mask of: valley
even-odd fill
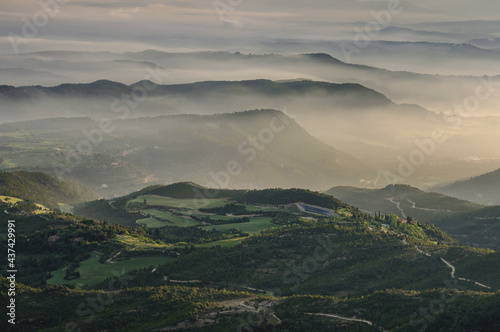
[[[163,332],[361,332],[500,332],[500,151],[495,143],[500,141],[500,2],[493,0],[346,1],[342,0],[277,1],[43,0],[3,0],[0,12],[0,247],[0,297],[3,307],[0,332]]]

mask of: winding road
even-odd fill
[[[451,268],[451,278],[455,280],[456,268],[456,267],[446,260],[444,258],[440,257],[441,261],[445,264],[450,268]],[[458,280],[463,281],[471,282],[483,288],[492,289],[491,287],[484,284],[478,282],[474,280],[458,277]],[[420,253],[429,257],[431,256],[430,254],[423,251],[416,246],[415,245],[416,250]]]
[[[411,200],[408,198],[407,197],[407,201],[411,204],[413,209],[417,209],[425,211],[438,212],[456,213],[458,213],[458,211],[446,210],[438,209],[424,208],[416,207],[416,203]]]
[[[394,201],[394,197],[389,197],[391,198],[384,198],[397,206],[395,207],[400,211],[403,218],[406,218],[406,215],[402,208],[401,210],[400,203],[401,202],[398,202]]]
[[[370,321],[361,319],[344,317],[342,316],[332,314],[316,313],[305,313],[309,315],[322,316],[331,318],[335,318],[343,320],[350,321],[361,322],[369,325],[373,325],[374,324]]]
[[[454,266],[450,263],[441,257],[441,260],[448,266],[452,269],[451,274],[452,279],[456,278],[455,277],[455,274],[456,270]]]
[[[425,208],[417,207],[415,202],[407,198],[406,200],[411,204],[412,204],[411,208],[424,211],[437,212],[455,213],[458,211],[444,210],[437,209]],[[394,197],[384,198],[397,206],[396,207],[400,212],[403,218],[407,217],[404,211],[401,207],[401,202],[394,201]]]

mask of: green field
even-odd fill
[[[351,217],[352,215],[352,214],[349,210],[344,208],[345,209],[341,209],[337,212],[340,214],[347,217]]]
[[[200,223],[190,218],[175,215],[167,211],[162,211],[154,209],[147,209],[140,211],[143,213],[148,214],[154,217],[157,217],[163,219],[169,220],[172,224],[163,223],[163,226],[153,226],[156,227],[163,227],[168,225],[180,227],[184,227],[191,226],[200,225]]]
[[[81,274],[80,279],[70,280],[65,280],[66,267],[52,272],[53,277],[47,281],[47,284],[72,284],[80,287],[97,283],[102,281],[109,277],[113,276],[122,275],[129,271],[147,267],[152,265],[156,266],[168,262],[172,258],[164,257],[153,257],[149,256],[133,258],[129,260],[112,263],[103,264],[99,263],[99,254],[95,253],[92,253],[90,258],[82,262],[80,268],[77,269]]]
[[[208,217],[209,219],[214,220],[224,220],[224,221],[228,220],[232,220],[236,218],[241,218],[243,217],[235,216],[217,215],[204,215],[198,214],[193,216],[196,216],[194,217],[204,218]]]
[[[21,199],[9,196],[0,195],[0,201],[5,203],[14,204],[18,203],[24,201]],[[38,209],[33,212],[36,214],[43,214],[51,212],[51,210],[45,206],[41,204],[35,203],[35,204]]]
[[[134,237],[127,235],[117,235],[115,240],[131,247],[135,249],[152,249],[156,248],[165,249],[170,249],[174,247],[172,245],[164,244],[159,244],[153,241],[146,242],[136,237]]]
[[[263,206],[249,205],[245,205],[247,211],[252,212],[259,211],[278,212],[292,213],[295,211],[289,210],[291,209],[272,207]]]
[[[38,210],[34,211],[35,214],[43,214],[51,212],[51,210],[45,206],[41,204],[36,203],[35,205],[37,206]]]
[[[238,238],[233,238],[207,243],[196,245],[198,247],[203,248],[212,247],[218,245],[222,247],[233,247],[239,244],[244,240],[248,238],[246,237],[236,237]]]
[[[239,229],[243,232],[247,232],[251,234],[256,234],[262,231],[274,227],[278,226],[272,222],[272,217],[252,217],[250,222],[244,223],[237,223],[220,225],[212,226],[203,226],[210,229],[215,229],[220,231],[224,231],[233,228]]]
[[[23,201],[23,200],[18,198],[7,196],[0,195],[0,201],[4,202],[5,203],[9,203],[14,204],[18,202]]]
[[[141,195],[136,198],[128,202],[143,203],[146,199],[146,204],[152,206],[162,206],[174,208],[184,208],[194,210],[201,208],[208,208],[223,207],[227,203],[227,199],[207,199],[203,200],[185,199],[178,199],[158,196],[148,195]],[[199,204],[203,203],[203,205]]]
[[[148,228],[161,228],[169,225],[168,223],[161,221],[151,217],[152,218],[148,218],[137,220],[137,223],[144,226]]]

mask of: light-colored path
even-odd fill
[[[440,257],[441,261],[445,264],[450,268],[451,268],[451,272],[450,274],[452,279],[455,279],[456,270],[455,266],[446,260],[444,258]],[[474,280],[458,277],[458,280],[463,281],[471,282],[481,287],[489,289],[493,289],[491,287],[484,284],[478,282]],[[430,257],[431,256],[430,254],[423,251],[416,246],[415,245],[416,250],[420,253]]]
[[[450,263],[444,259],[442,258],[440,259],[448,266],[452,269],[451,273],[451,277],[454,278],[455,278],[455,274],[456,270],[454,266]]]
[[[305,313],[309,315],[322,316],[331,318],[335,318],[343,320],[350,321],[361,322],[369,325],[373,325],[374,324],[370,321],[361,319],[344,317],[342,316],[332,314],[316,313]]]
[[[400,212],[403,218],[406,218],[406,215],[402,208],[401,210],[400,203],[401,202],[398,202],[394,201],[394,197],[389,197],[391,198],[387,198],[385,199],[396,205],[396,207]]]

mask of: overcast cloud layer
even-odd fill
[[[315,0],[311,1],[285,0],[270,1],[256,0],[184,1],[132,0],[3,0],[0,9],[0,41],[1,53],[28,52],[43,50],[83,50],[136,51],[151,48],[165,50],[227,50],[272,51],[287,52],[286,47],[274,41],[291,39],[305,41],[352,40],[356,35],[356,29],[364,29],[367,23],[374,20],[374,13],[388,10],[392,1]],[[500,20],[500,3],[495,0],[468,1],[464,0],[424,1],[402,1],[389,19],[389,27],[410,27],[411,40],[425,40],[422,36],[412,31],[432,31],[434,40],[463,42],[472,39],[500,37],[490,23],[478,22],[466,29],[458,29],[456,24],[445,24],[429,25],[429,23]],[[48,15],[40,8],[46,3]]]

